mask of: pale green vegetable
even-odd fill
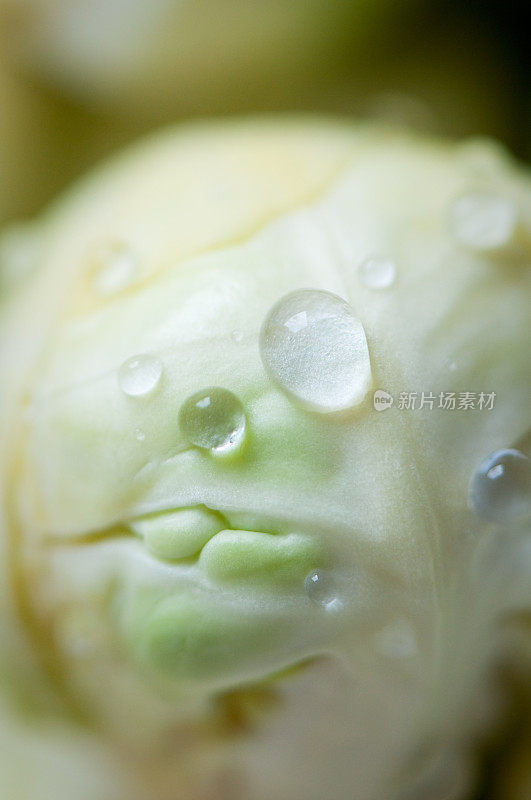
[[[364,800],[463,797],[475,780],[481,743],[503,719],[507,689],[497,679],[500,663],[522,671],[529,667],[525,621],[531,607],[529,588],[528,329],[531,194],[528,177],[495,146],[470,142],[457,146],[323,120],[288,119],[179,127],[154,137],[100,169],[61,201],[39,222],[43,245],[35,271],[3,291],[1,340],[2,411],[1,670],[12,676],[42,721],[52,708],[63,716],[63,736],[83,723],[97,753],[87,750],[81,770],[93,771],[102,755],[116,761],[108,789],[94,788],[94,800],[238,797],[248,800]],[[461,200],[482,191],[501,199],[482,226],[481,206]],[[515,223],[499,227],[494,247],[490,227],[509,203]],[[518,450],[518,485],[499,454],[505,450]],[[67,778],[51,795],[56,800],[70,797]],[[29,789],[18,794],[24,800],[49,800]],[[29,745],[23,757],[42,765]],[[415,395],[417,408],[407,408],[406,395]]]

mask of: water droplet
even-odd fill
[[[314,570],[305,578],[304,587],[307,595],[310,600],[330,611],[339,609],[342,604],[338,597],[334,579],[330,573],[322,570]]]
[[[366,259],[359,265],[358,270],[360,278],[364,285],[370,288],[377,289],[388,288],[394,283],[396,276],[396,266],[393,260],[387,257],[374,255]]]
[[[489,250],[498,248],[508,244],[513,237],[518,221],[518,211],[516,205],[510,199],[494,194],[484,192],[465,195],[455,201],[451,209],[450,222],[452,233],[459,242],[471,248],[478,250]]]
[[[467,140],[458,145],[456,155],[459,161],[466,167],[470,174],[482,177],[498,177],[508,161],[508,154],[505,148],[498,141],[483,137],[477,137]]]
[[[231,337],[234,342],[239,343],[242,341],[243,337],[243,332],[239,330],[233,330],[231,334]]]
[[[136,429],[135,430],[135,438],[139,441],[144,441],[146,437],[144,432],[142,429],[138,428]]]
[[[414,629],[407,620],[399,620],[386,626],[375,634],[374,640],[377,648],[383,655],[395,658],[406,658],[414,656],[418,650],[417,636]]]
[[[127,395],[133,397],[145,396],[151,393],[156,387],[161,379],[163,368],[162,362],[155,356],[147,354],[140,354],[127,359],[120,367],[118,373],[118,380],[121,390]]]
[[[210,387],[191,396],[182,405],[179,415],[179,425],[184,436],[194,445],[218,453],[232,451],[241,443],[245,435],[246,423],[246,416],[241,402],[233,393],[226,389],[218,387]]]
[[[96,254],[95,261],[98,267],[95,277],[95,286],[100,293],[107,296],[117,294],[131,284],[138,269],[138,262],[134,253],[124,244],[113,244],[105,247]]]
[[[520,451],[512,449],[498,451],[490,455],[480,466],[472,478],[469,491],[469,506],[479,517],[491,521],[499,521],[511,518],[523,517],[531,512],[531,469],[529,459]]]
[[[371,368],[367,342],[363,326],[348,303],[330,292],[318,290],[299,290],[286,295],[272,307],[263,324],[260,334],[260,353],[265,368],[270,376],[291,399],[309,409],[325,413],[351,408],[362,402],[371,386]]]

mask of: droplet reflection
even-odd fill
[[[179,423],[181,431],[188,441],[201,448],[218,453],[222,453],[232,451],[240,445],[244,437],[246,428],[246,416],[241,402],[233,393],[226,389],[219,387],[210,387],[191,396],[183,403],[179,415]]]
[[[311,410],[326,413],[351,408],[362,402],[371,386],[371,368],[368,346],[363,326],[348,303],[330,292],[318,290],[299,290],[286,295],[272,307],[263,324],[260,335],[260,351],[263,364],[269,375],[291,400]]]

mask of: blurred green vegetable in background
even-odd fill
[[[517,11],[493,1],[476,10],[434,0],[371,0],[269,0],[157,0],[149,3],[129,0],[0,0],[0,51],[6,80],[18,87],[16,99],[0,98],[0,219],[34,212],[49,197],[104,153],[161,123],[188,116],[287,110],[323,111],[381,118],[393,123],[456,136],[479,134],[497,136],[522,155],[530,151],[529,99]]]

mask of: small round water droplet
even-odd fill
[[[269,375],[291,399],[309,409],[325,413],[351,408],[362,402],[371,386],[371,368],[367,342],[363,326],[348,303],[330,292],[318,290],[299,290],[286,295],[272,307],[262,326],[260,334],[260,351],[263,364]]]
[[[234,342],[239,343],[242,341],[243,337],[243,332],[239,330],[233,330],[231,334],[231,337]]]
[[[233,393],[226,389],[218,387],[210,387],[191,396],[182,405],[179,415],[179,425],[184,436],[194,445],[218,453],[233,451],[243,440],[246,427],[246,416],[241,402]]]
[[[135,430],[135,438],[139,441],[144,441],[146,437],[144,432],[142,429],[138,428],[136,429]]]
[[[451,209],[450,222],[452,233],[458,241],[468,247],[478,250],[487,250],[499,248],[509,243],[515,232],[518,220],[518,210],[515,204],[509,199],[500,195],[483,192],[467,194],[455,201]]]
[[[155,389],[161,379],[163,368],[162,362],[155,356],[147,354],[140,354],[127,359],[120,367],[118,373],[118,380],[121,390],[127,395],[131,397],[139,397],[148,395]]]
[[[322,570],[314,570],[305,578],[304,587],[307,595],[310,600],[328,610],[335,610],[340,608],[342,604],[338,597],[334,579],[330,573]]]
[[[414,629],[406,619],[391,623],[376,633],[374,639],[375,644],[380,653],[391,658],[408,658],[416,655],[418,648],[417,637]]]
[[[95,286],[100,293],[107,296],[117,294],[131,284],[138,269],[138,261],[133,252],[123,244],[112,244],[101,250],[96,256],[95,261],[98,266],[98,270],[95,276]]]
[[[365,286],[374,289],[388,288],[394,283],[396,276],[396,266],[393,260],[387,257],[375,255],[364,260],[358,267],[358,272],[361,280]]]
[[[479,517],[491,521],[500,521],[511,518],[523,517],[531,512],[531,469],[529,459],[520,451],[512,449],[498,451],[490,455],[480,466],[472,478],[469,493],[469,506]]]
[[[475,138],[463,141],[457,148],[456,153],[457,158],[467,169],[473,176],[488,177],[492,176],[498,177],[508,161],[508,154],[505,148],[497,141],[484,137],[475,137]]]

